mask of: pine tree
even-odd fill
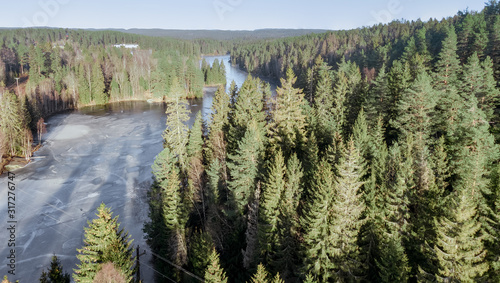
[[[224,271],[221,267],[219,261],[219,256],[215,249],[213,249],[212,253],[209,258],[209,262],[210,262],[206,269],[204,278],[206,283],[227,283],[227,278]]]
[[[97,209],[97,218],[88,223],[89,227],[84,228],[85,232],[84,239],[84,245],[81,249],[77,249],[77,257],[80,262],[74,272],[73,278],[77,282],[91,282],[96,274],[101,263],[112,262],[123,272],[129,283],[132,279],[134,270],[133,271],[134,259],[132,256],[131,240],[129,240],[130,236],[123,229],[119,229],[118,217],[112,218],[111,210],[102,203]]]
[[[186,146],[188,139],[188,133],[189,129],[186,124],[189,119],[189,111],[186,106],[185,95],[184,89],[180,86],[178,80],[174,79],[170,94],[167,103],[167,111],[166,109],[167,119],[166,123],[167,127],[163,135],[165,141],[165,145],[170,148],[172,152],[176,155],[182,168],[184,168],[186,160]]]
[[[70,276],[68,273],[64,273],[63,271],[63,267],[60,262],[56,255],[53,255],[52,260],[50,266],[47,271],[43,271],[40,278],[39,279],[40,283],[69,283],[70,281]]]

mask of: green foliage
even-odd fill
[[[16,95],[10,92],[5,92],[2,96],[0,100],[0,125],[1,123],[0,131],[3,138],[0,147],[4,148],[13,156],[17,154],[16,149],[17,147],[22,145],[24,126],[22,113],[20,104]]]
[[[260,264],[259,264],[257,268],[257,270],[255,274],[254,274],[249,282],[252,283],[267,283],[270,281],[268,280],[269,274],[265,268],[264,265]]]
[[[268,170],[267,175],[264,181],[263,186],[260,203],[259,214],[259,240],[261,257],[266,264],[271,264],[273,255],[275,252],[278,241],[279,233],[278,229],[279,213],[280,213],[279,208],[283,194],[285,190],[285,173],[286,169],[283,156],[281,150],[278,149],[273,159],[268,166]]]
[[[488,269],[488,265],[484,260],[486,253],[483,244],[483,238],[480,232],[481,226],[477,219],[476,206],[468,190],[464,189],[457,192],[451,199],[449,214],[439,220],[438,226],[438,241],[434,248],[437,255],[439,272],[435,275],[439,281],[450,282],[470,282],[483,275]]]
[[[182,167],[186,166],[186,145],[188,140],[189,130],[188,126],[186,124],[189,119],[189,111],[186,105],[187,103],[184,98],[185,96],[185,91],[180,85],[178,81],[174,78],[172,86],[167,103],[167,110],[166,108],[167,119],[166,123],[167,127],[163,135],[165,142],[165,146],[169,148],[177,156],[179,163]]]
[[[74,270],[73,278],[77,282],[92,282],[92,281],[98,270],[99,265],[103,263],[110,262],[114,263],[125,275],[128,282],[132,281],[134,269],[133,270],[134,263],[133,252],[131,246],[132,240],[129,240],[130,236],[124,230],[119,228],[118,217],[112,218],[111,210],[102,203],[97,209],[96,218],[92,222],[88,221],[89,226],[84,228],[84,245],[81,249],[77,249],[77,257],[80,262]]]
[[[70,276],[68,273],[64,273],[63,271],[63,267],[55,254],[52,258],[50,266],[47,271],[44,270],[41,275],[39,279],[40,283],[69,283],[70,281]]]
[[[397,105],[397,113],[396,117],[392,122],[393,126],[400,131],[401,135],[400,139],[404,140],[408,137],[420,145],[426,144],[431,133],[434,113],[434,108],[436,105],[436,94],[431,85],[431,77],[424,72],[422,72],[417,75],[416,79],[411,85],[403,94]]]
[[[302,112],[302,104],[305,103],[303,94],[301,89],[294,88],[293,85],[297,79],[293,73],[292,69],[288,69],[286,75],[286,79],[281,79],[281,87],[276,89],[276,100],[271,113],[271,121],[268,128],[271,143],[275,143],[280,145],[284,152],[288,153],[296,146],[298,137],[303,137],[305,132],[306,123],[305,116]]]
[[[228,167],[231,178],[228,183],[230,194],[231,210],[242,216],[243,214],[245,206],[250,202],[253,196],[259,171],[259,167],[262,161],[264,146],[264,131],[255,120],[250,120],[244,136],[240,142],[238,142],[238,147],[235,154],[229,154],[227,167]]]
[[[225,283],[227,282],[227,278],[224,271],[221,267],[219,261],[219,256],[215,249],[213,249],[211,254],[209,258],[209,263],[206,269],[204,278],[206,283]]]
[[[213,241],[209,233],[200,231],[195,231],[189,240],[188,250],[188,254],[189,264],[192,267],[193,273],[201,277],[203,277],[205,273],[205,268],[210,267],[215,268],[215,264],[214,251],[214,246]],[[217,254],[217,266],[219,260]]]

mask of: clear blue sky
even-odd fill
[[[190,0],[141,0],[31,0],[13,1],[3,1],[0,13],[0,27],[16,27],[41,26],[79,28],[145,28],[249,30],[264,28],[293,28],[350,29],[403,18],[409,20],[421,19],[425,21],[432,17],[439,19],[456,14],[460,10],[466,9],[478,11],[482,9],[486,0],[359,0],[355,1],[341,0]]]

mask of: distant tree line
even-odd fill
[[[122,100],[156,98],[161,100],[169,94],[173,81],[177,80],[182,87],[184,97],[199,97],[203,96],[204,74],[199,66],[200,52],[224,48],[213,41],[197,42],[141,36],[108,31],[91,31],[55,29],[9,29],[0,31],[0,103],[1,107],[0,122],[0,154],[6,154],[10,156],[25,156],[29,159],[33,138],[31,133],[45,126],[40,120],[55,112],[93,104],[102,104]],[[138,49],[117,48],[112,45],[120,43],[138,43]],[[217,68],[217,78],[209,79],[222,83],[220,77],[225,77],[224,69]]]

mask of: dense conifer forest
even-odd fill
[[[177,40],[118,33],[65,30],[23,30],[1,31],[0,76],[3,83],[2,114],[17,118],[12,121],[0,116],[5,153],[13,155],[24,153],[38,118],[65,109],[126,99],[162,98],[167,104],[166,128],[163,134],[164,148],[157,156],[152,167],[154,182],[149,191],[150,221],[143,226],[151,249],[158,282],[466,282],[500,282],[500,152],[499,148],[500,2],[490,0],[482,11],[464,11],[440,21],[396,21],[371,27],[288,38],[243,41]],[[105,268],[97,264],[113,263],[108,269],[133,283],[133,260],[126,232],[118,229],[117,220],[103,204],[98,210],[98,216],[85,230],[85,247],[78,251],[82,264],[73,276],[76,282],[87,282]],[[232,83],[228,94],[225,90],[224,65],[219,62],[198,64],[201,53],[231,53],[231,62],[252,73],[239,89]],[[189,119],[186,99],[200,96],[204,85],[221,85],[216,92],[209,121],[204,121],[199,113],[191,129],[186,124]],[[280,79],[275,95],[260,76]],[[109,45],[136,42],[141,48],[133,51]],[[15,77],[24,80],[21,90],[17,89]],[[104,233],[110,225],[112,233]]]

